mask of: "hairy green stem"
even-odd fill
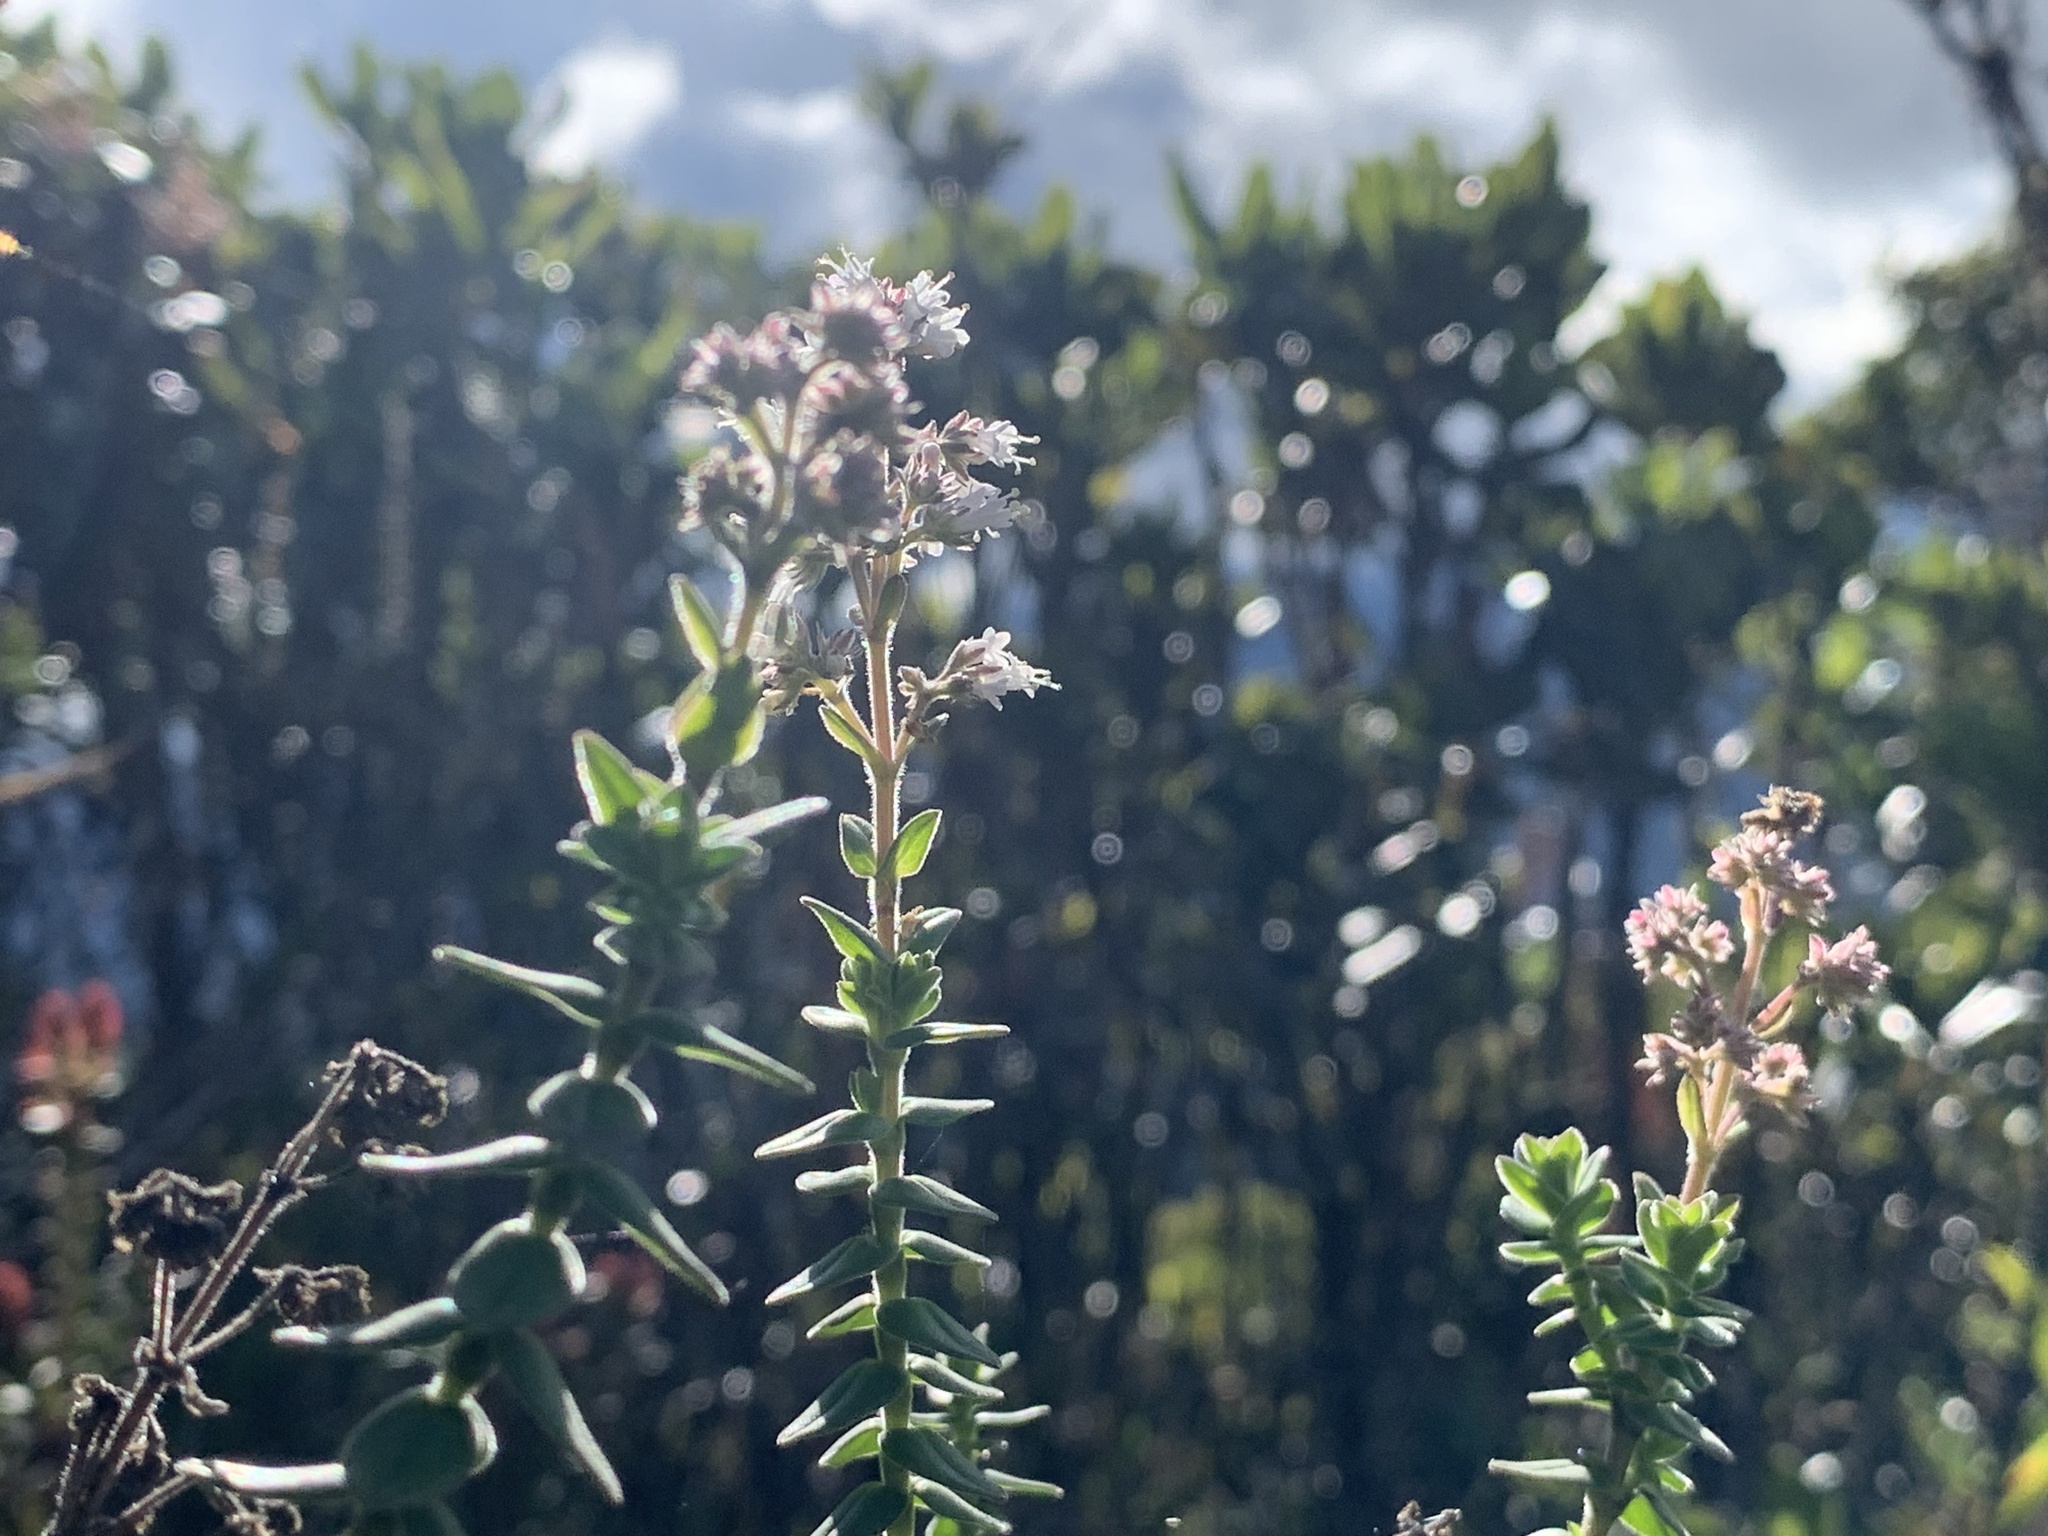
[[[857,568],[853,573],[862,616],[868,702],[868,733],[875,747],[866,761],[877,873],[868,883],[873,931],[884,954],[894,960],[900,944],[901,881],[891,859],[900,824],[902,753],[896,726],[892,682],[894,620],[880,611],[882,589],[893,572],[893,561],[877,559]],[[882,1038],[898,1021],[877,1018],[870,1023],[869,1062],[878,1086],[877,1113],[890,1127],[870,1144],[871,1169],[876,1183],[905,1173],[905,1129],[900,1118],[908,1050],[884,1048]],[[898,1206],[870,1207],[874,1233],[890,1257],[876,1270],[871,1283],[876,1306],[906,1296],[907,1260],[901,1249],[905,1212]],[[910,1425],[914,1398],[907,1377],[908,1345],[876,1326],[874,1332],[877,1357],[907,1374],[905,1387],[882,1410],[887,1429]],[[908,1491],[908,1472],[884,1459],[880,1468],[885,1483]],[[913,1536],[915,1514],[909,1507],[891,1527],[891,1536]]]

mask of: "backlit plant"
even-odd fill
[[[1739,908],[1739,935],[1716,917],[1697,888],[1664,887],[1627,919],[1629,949],[1646,983],[1669,982],[1683,996],[1666,1029],[1647,1034],[1641,1067],[1653,1085],[1673,1082],[1688,1153],[1683,1185],[1673,1196],[1646,1173],[1635,1173],[1633,1232],[1608,1232],[1620,1191],[1604,1174],[1608,1149],[1591,1150],[1576,1128],[1553,1137],[1524,1136],[1498,1164],[1504,1218],[1523,1235],[1500,1250],[1511,1263],[1548,1272],[1529,1300],[1550,1310],[1537,1334],[1574,1327],[1585,1343],[1570,1359],[1576,1385],[1529,1394],[1531,1403],[1589,1414],[1597,1432],[1569,1457],[1493,1462],[1495,1472],[1582,1500],[1569,1536],[1687,1536],[1679,1501],[1693,1486],[1682,1464],[1694,1448],[1727,1460],[1727,1446],[1692,1410],[1715,1378],[1693,1351],[1735,1344],[1748,1314],[1716,1295],[1743,1246],[1736,1234],[1739,1202],[1711,1188],[1724,1154],[1749,1131],[1756,1107],[1800,1119],[1813,1102],[1804,1055],[1787,1036],[1806,998],[1833,1014],[1867,1001],[1889,974],[1862,927],[1831,943],[1815,932],[1833,895],[1827,870],[1798,862],[1793,851],[1819,824],[1822,802],[1814,795],[1775,787],[1713,851],[1709,878],[1734,892]],[[1775,939],[1796,928],[1808,931],[1805,957],[1767,1000],[1765,983]]]
[[[113,1201],[113,1239],[150,1265],[150,1322],[128,1384],[81,1378],[50,1533],[140,1533],[180,1493],[202,1492],[237,1531],[295,1530],[301,1502],[345,1501],[361,1534],[437,1536],[460,1529],[445,1499],[495,1457],[497,1436],[478,1394],[499,1382],[610,1502],[624,1493],[539,1332],[583,1295],[586,1270],[573,1232],[623,1232],[714,1302],[728,1295],[628,1170],[658,1117],[631,1071],[650,1048],[712,1063],[787,1090],[810,1091],[804,1076],[721,1029],[691,1003],[712,962],[705,942],[767,836],[825,807],[806,798],[735,816],[721,803],[724,773],[754,755],[770,715],[815,696],[829,732],[863,761],[872,791],[869,816],[841,818],[842,854],[870,891],[866,923],[807,897],[843,958],[837,1006],[805,1010],[809,1023],[864,1043],[852,1103],[760,1148],[763,1157],[860,1146],[862,1162],[798,1180],[805,1193],[864,1199],[865,1227],[770,1297],[781,1302],[858,1280],[866,1292],[822,1318],[813,1335],[868,1334],[874,1354],[848,1370],[782,1433],[784,1442],[831,1434],[826,1464],[879,1463],[820,1529],[848,1536],[911,1530],[920,1507],[938,1532],[1008,1526],[990,1510],[1015,1495],[1057,1496],[1058,1488],[988,1467],[1003,1432],[1045,1411],[1002,1408],[996,1378],[1015,1361],[908,1285],[909,1260],[972,1268],[988,1261],[935,1226],[991,1219],[987,1208],[905,1164],[908,1135],[993,1106],[908,1092],[911,1051],[1002,1034],[1001,1026],[938,1022],[938,952],[961,912],[902,903],[940,829],[937,810],[902,817],[905,760],[957,704],[1053,685],[993,631],[960,642],[934,674],[894,663],[893,646],[910,567],[926,553],[969,546],[1013,523],[1016,503],[969,472],[1021,463],[1015,428],[962,415],[941,426],[911,426],[904,358],[944,356],[966,342],[961,311],[927,273],[898,288],[851,259],[827,269],[806,312],[772,315],[747,337],[722,328],[696,347],[683,387],[718,404],[729,442],[699,460],[685,482],[686,527],[706,530],[731,567],[722,605],[682,577],[670,589],[698,674],[666,716],[671,773],[656,777],[591,731],[575,736],[576,773],[589,813],[560,851],[601,876],[598,976],[543,972],[451,946],[435,952],[443,963],[540,1001],[579,1028],[584,1060],[540,1085],[526,1102],[534,1129],[439,1155],[402,1145],[445,1113],[446,1085],[421,1066],[366,1041],[327,1070],[318,1107],[249,1193],[160,1169]],[[525,1210],[485,1232],[451,1267],[440,1294],[367,1321],[368,1275],[353,1266],[250,1268],[276,1220],[353,1164],[395,1178],[515,1175],[528,1183]],[[201,1388],[197,1367],[214,1349],[274,1318],[278,1346],[417,1358],[432,1374],[365,1416],[329,1462],[287,1466],[170,1456],[159,1411],[171,1396],[202,1417],[227,1411]],[[853,627],[826,635],[815,614],[843,581]]]
[[[868,813],[839,819],[845,868],[867,886],[866,920],[806,897],[842,960],[835,1002],[803,1011],[810,1025],[860,1047],[849,1103],[758,1148],[763,1159],[855,1150],[856,1160],[797,1178],[806,1196],[860,1201],[861,1227],[769,1295],[771,1305],[859,1286],[812,1325],[811,1337],[865,1336],[872,1353],[850,1366],[780,1433],[782,1444],[825,1437],[824,1466],[874,1462],[875,1475],[849,1492],[820,1528],[820,1536],[908,1535],[923,1509],[938,1530],[1009,1527],[995,1511],[1013,1496],[1057,1496],[1058,1489],[987,1466],[997,1433],[1044,1411],[1002,1408],[993,1378],[1009,1362],[932,1298],[912,1293],[913,1260],[944,1274],[989,1262],[961,1239],[994,1212],[908,1165],[910,1134],[993,1108],[991,1100],[941,1098],[912,1092],[912,1053],[1002,1035],[1003,1026],[940,1021],[940,950],[962,916],[957,908],[905,903],[904,883],[920,872],[941,828],[938,809],[903,815],[906,760],[957,705],[1055,685],[1016,655],[1000,630],[961,640],[934,673],[896,663],[895,644],[913,565],[946,549],[968,549],[1016,521],[1014,498],[973,476],[977,467],[1015,468],[1027,443],[1011,424],[959,414],[943,424],[912,425],[904,361],[947,356],[966,343],[961,311],[928,272],[898,288],[852,258],[826,266],[806,313],[771,316],[746,337],[722,329],[698,345],[683,387],[716,405],[741,446],[707,455],[685,485],[689,512],[756,578],[775,573],[776,594],[754,643],[772,706],[785,711],[812,697],[829,734],[861,762],[869,788]],[[825,634],[817,617],[843,600],[851,626]]]
[[[802,1093],[812,1086],[798,1073],[715,1026],[690,1005],[711,964],[704,939],[724,921],[729,892],[768,835],[823,808],[818,800],[791,801],[735,817],[720,807],[721,773],[753,753],[764,727],[751,663],[730,640],[759,608],[742,593],[726,626],[680,581],[676,601],[702,673],[672,712],[672,773],[657,778],[590,731],[574,738],[576,773],[590,815],[560,847],[607,882],[597,897],[599,976],[546,973],[453,947],[436,951],[441,961],[544,1002],[577,1028],[586,1046],[581,1065],[543,1082],[526,1101],[535,1129],[438,1156],[390,1145],[438,1122],[446,1109],[446,1085],[418,1064],[366,1042],[328,1069],[319,1106],[249,1193],[160,1170],[113,1200],[113,1238],[152,1265],[150,1325],[128,1385],[82,1378],[76,1390],[71,1443],[50,1532],[142,1532],[169,1500],[192,1488],[208,1495],[236,1530],[294,1529],[298,1518],[284,1501],[347,1500],[358,1533],[446,1533],[461,1529],[443,1500],[496,1455],[497,1434],[477,1394],[494,1380],[526,1410],[606,1499],[618,1503],[623,1489],[537,1331],[574,1305],[585,1290],[585,1266],[571,1232],[622,1230],[673,1273],[721,1304],[727,1288],[689,1247],[627,1168],[657,1123],[657,1110],[630,1074],[647,1050],[664,1049]],[[367,1322],[368,1276],[355,1267],[253,1269],[255,1291],[222,1320],[224,1305],[275,1222],[353,1160],[372,1172],[408,1178],[513,1174],[527,1179],[526,1209],[486,1231],[450,1268],[441,1294]],[[206,1417],[227,1411],[201,1389],[196,1366],[218,1347],[272,1317],[284,1322],[272,1337],[285,1348],[409,1354],[431,1367],[431,1378],[392,1397],[357,1424],[331,1463],[277,1467],[224,1459],[172,1460],[158,1415],[168,1395]]]

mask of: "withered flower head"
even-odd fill
[[[353,1084],[334,1113],[332,1138],[347,1148],[371,1142],[402,1138],[413,1132],[439,1124],[448,1110],[447,1080],[402,1055],[367,1041],[360,1043],[346,1060],[329,1064],[322,1082],[330,1085],[340,1073],[353,1073]]]
[[[288,1264],[275,1269],[256,1269],[253,1277],[267,1288],[276,1287],[273,1304],[284,1323],[310,1327],[325,1327],[355,1321],[367,1315],[371,1304],[368,1273],[355,1265],[342,1265],[311,1268]]]
[[[1819,795],[1773,784],[1762,798],[1760,805],[1741,816],[1742,825],[1748,828],[1780,832],[1794,840],[1811,835],[1818,828],[1825,805]]]
[[[138,1251],[179,1271],[195,1268],[216,1256],[224,1247],[242,1203],[242,1187],[233,1180],[209,1187],[184,1174],[159,1168],[129,1191],[109,1193],[110,1229],[115,1247],[121,1251]]]

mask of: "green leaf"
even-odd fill
[[[927,1355],[912,1353],[908,1361],[911,1373],[927,1385],[944,1392],[985,1402],[1000,1402],[1005,1394],[1000,1387],[977,1381],[954,1369],[942,1359]]]
[[[807,1339],[815,1340],[871,1331],[874,1325],[872,1298],[864,1293],[851,1297],[813,1324],[806,1332]]]
[[[883,1179],[875,1186],[872,1196],[874,1203],[930,1214],[984,1221],[996,1221],[996,1213],[965,1195],[927,1176],[912,1174]]]
[[[880,1442],[883,1458],[912,1474],[942,1484],[961,1496],[1000,1502],[1008,1497],[988,1476],[941,1432],[916,1426],[885,1429]]]
[[[531,1173],[556,1159],[558,1150],[546,1138],[531,1134],[517,1134],[445,1154],[365,1153],[357,1160],[366,1171],[419,1177]]]
[[[496,1333],[491,1338],[492,1355],[500,1377],[544,1431],[562,1451],[566,1459],[598,1488],[607,1502],[617,1506],[623,1502],[623,1492],[617,1476],[595,1438],[546,1346],[532,1332],[523,1329]]]
[[[945,1045],[1004,1036],[1010,1033],[1008,1026],[1000,1024],[945,1022],[928,1022],[907,1027],[889,1034],[881,1043],[885,1049],[897,1050],[928,1045]]]
[[[975,1422],[981,1426],[995,1428],[1016,1428],[1040,1421],[1051,1416],[1050,1405],[1037,1404],[1013,1410],[977,1410],[974,1415]]]
[[[452,1266],[446,1280],[447,1293],[456,1303],[466,1323],[485,1332],[527,1327],[545,1322],[568,1308],[584,1292],[585,1268],[576,1247],[561,1231],[535,1231],[532,1216],[524,1213],[487,1229]]]
[[[843,1109],[830,1112],[806,1124],[772,1139],[756,1149],[754,1156],[762,1160],[802,1154],[810,1151],[870,1142],[890,1131],[890,1122],[877,1115],[860,1111]]]
[[[891,1256],[891,1251],[874,1234],[863,1232],[845,1240],[768,1295],[764,1304],[777,1305],[813,1291],[869,1276]]]
[[[678,573],[670,576],[669,591],[680,629],[696,661],[707,673],[718,670],[724,657],[726,627],[699,588],[684,575]]]
[[[630,812],[636,812],[643,798],[643,788],[631,761],[596,732],[585,729],[576,731],[572,739],[577,781],[582,790],[591,819],[597,826],[609,826]]]
[[[875,877],[877,872],[874,829],[870,823],[857,815],[842,814],[839,819],[840,845],[843,861],[851,874],[858,878],[867,879]]]
[[[861,1422],[898,1397],[909,1380],[902,1368],[871,1358],[852,1365],[777,1435],[777,1446],[785,1446],[819,1434],[837,1435]]]
[[[804,1075],[757,1048],[717,1027],[694,1020],[686,1020],[688,1039],[667,1047],[679,1057],[705,1062],[786,1092],[809,1094],[815,1091],[815,1085]]]
[[[872,1184],[872,1170],[867,1164],[862,1163],[831,1170],[809,1170],[798,1175],[793,1182],[796,1189],[803,1194],[827,1197],[858,1192],[865,1193]]]
[[[941,1127],[950,1125],[966,1117],[993,1109],[994,1101],[990,1099],[952,1099],[912,1096],[905,1096],[900,1103],[901,1118],[906,1123],[922,1127]]]
[[[1609,1405],[1597,1401],[1591,1389],[1582,1385],[1578,1386],[1533,1391],[1525,1395],[1526,1399],[1533,1407],[1589,1407],[1605,1410]]]
[[[910,1497],[907,1491],[876,1483],[866,1483],[852,1490],[810,1536],[881,1536],[910,1506]]]
[[[842,719],[832,710],[821,707],[818,713],[821,721],[829,735],[842,746],[866,762],[873,762],[873,755],[868,745],[848,722]]]
[[[2020,1308],[2030,1305],[2037,1281],[2031,1267],[2014,1249],[2001,1244],[1992,1244],[1981,1249],[1979,1257],[1985,1272],[2011,1307]]]
[[[1583,1488],[1591,1485],[1591,1475],[1585,1467],[1567,1458],[1548,1458],[1537,1460],[1490,1460],[1487,1468],[1492,1473],[1521,1481],[1560,1487]]]
[[[985,1341],[974,1335],[936,1303],[925,1298],[907,1297],[881,1302],[876,1310],[876,1321],[882,1330],[929,1354],[957,1359],[967,1359],[989,1367],[1001,1367],[1002,1360]]]
[[[889,850],[878,875],[881,880],[907,880],[922,870],[941,824],[941,813],[936,809],[926,809],[913,817],[903,826]]]
[[[1616,1529],[1631,1532],[1636,1536],[1691,1536],[1690,1532],[1661,1495],[1653,1493],[1647,1497],[1639,1496],[1631,1501],[1624,1510]]]
[[[1024,1477],[991,1468],[985,1470],[990,1481],[1010,1495],[1015,1496],[1048,1499],[1063,1499],[1065,1490],[1060,1486],[1049,1482]]]
[[[452,1492],[493,1460],[497,1449],[495,1431],[473,1397],[444,1402],[422,1385],[393,1396],[357,1423],[342,1442],[339,1458],[346,1469],[346,1491],[363,1509],[391,1509],[427,1503]]]
[[[573,1003],[601,1004],[607,993],[601,984],[576,975],[549,972],[516,965],[454,945],[439,945],[431,952],[434,960],[540,1000],[585,1027],[595,1028],[598,1021]]]
[[[619,1171],[602,1164],[589,1163],[577,1170],[584,1193],[607,1217],[625,1228],[634,1241],[674,1274],[721,1306],[729,1302],[729,1292],[717,1275],[697,1256],[635,1181]]]
[[[710,847],[739,843],[753,844],[829,808],[830,801],[821,796],[810,796],[775,804],[737,818],[705,834],[704,845]]]
[[[583,1071],[574,1069],[560,1073],[536,1087],[527,1100],[528,1113],[544,1127],[555,1144],[587,1156],[629,1151],[644,1143],[658,1122],[658,1112],[643,1090],[629,1080],[586,1076]]]
[[[253,1499],[292,1500],[342,1496],[345,1492],[346,1470],[341,1462],[300,1465],[262,1465],[222,1459],[192,1459],[179,1462],[175,1470],[198,1476]]]
[[[991,1258],[936,1234],[919,1230],[905,1230],[901,1240],[904,1251],[912,1257],[929,1262],[949,1264],[964,1263],[987,1268],[992,1262]]]
[[[1998,1524],[2008,1528],[2019,1525],[2048,1499],[2048,1433],[2044,1433],[2025,1447],[2007,1468],[1997,1512]]]
[[[821,922],[835,946],[846,959],[863,959],[886,964],[887,959],[874,935],[848,915],[812,897],[804,896],[801,901]]]
[[[364,1351],[421,1347],[442,1342],[462,1327],[462,1316],[453,1299],[436,1296],[395,1311],[381,1318],[328,1328],[289,1326],[272,1331],[272,1342],[284,1348],[329,1348]]]
[[[868,1032],[867,1022],[861,1015],[847,1010],[817,1005],[804,1007],[801,1016],[804,1022],[826,1033],[864,1039]]]
[[[974,1528],[990,1530],[1005,1536],[1013,1529],[1010,1524],[978,1508],[940,1481],[917,1476],[910,1478],[912,1492],[925,1507],[936,1515],[962,1523]]]
[[[880,1437],[883,1427],[883,1419],[879,1414],[848,1430],[818,1457],[818,1466],[842,1468],[856,1461],[879,1456]]]
[[[902,938],[900,949],[907,954],[936,955],[959,923],[963,914],[958,908],[938,907],[921,909],[908,926]]]

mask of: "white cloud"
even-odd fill
[[[675,52],[663,43],[607,37],[571,52],[543,81],[536,94],[527,132],[526,157],[536,172],[573,177],[593,167],[616,167],[631,155],[663,121],[675,114],[683,101],[683,75]]]
[[[97,40],[120,65],[130,64],[139,52],[139,32],[136,0],[11,0],[0,13],[10,30],[26,30],[47,18],[55,18],[60,39],[70,48]]]
[[[1090,93],[1111,92],[1136,69],[1166,71],[1191,110],[1180,148],[1210,192],[1229,206],[1245,168],[1261,159],[1332,195],[1348,157],[1400,148],[1419,129],[1441,134],[1453,153],[1478,160],[1516,148],[1546,110],[1561,119],[1568,180],[1594,207],[1594,245],[1611,269],[1574,332],[1589,337],[1653,279],[1700,264],[1733,306],[1754,314],[1758,337],[1778,349],[1793,379],[1792,402],[1809,404],[1894,343],[1899,331],[1883,272],[1959,252],[1988,233],[2006,198],[2004,175],[1983,155],[1957,161],[1953,171],[1836,187],[1816,182],[1783,143],[1702,91],[1679,40],[1640,16],[1550,5],[1464,20],[1348,0],[1275,6],[1227,0],[1078,0],[1052,15],[1042,0],[810,0],[826,22],[965,64],[1005,60],[1008,91],[1057,100],[1059,113],[1086,112]]]
[[[902,196],[888,151],[878,146],[878,131],[867,118],[852,88],[834,88],[793,96],[742,91],[728,100],[729,120],[742,135],[785,152],[793,159],[799,196],[809,205],[803,216],[788,220],[791,236],[811,244],[822,238],[843,241],[855,249],[872,250],[900,223]]]

